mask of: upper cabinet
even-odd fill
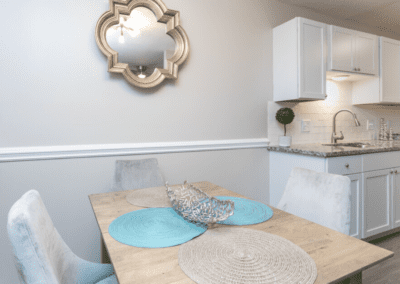
[[[327,52],[326,48],[327,30],[327,25],[323,23],[297,17],[273,29],[273,87],[274,101],[309,100],[321,100],[326,98],[326,62]]]
[[[381,65],[380,90],[380,95],[378,99],[377,97],[377,102],[388,103],[400,103],[400,41],[395,40],[381,37],[380,39],[381,51],[380,49]]]
[[[382,37],[379,38],[380,49],[379,53],[380,61],[379,67],[380,69],[380,76],[376,78],[375,77],[365,82],[355,82],[353,85],[353,104],[400,104],[400,41]]]
[[[379,75],[379,55],[378,36],[344,28],[330,25],[328,29],[328,63],[327,67],[329,71],[341,71],[364,74]]]

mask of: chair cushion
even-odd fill
[[[79,283],[90,284],[95,283],[109,276],[114,272],[111,264],[92,263],[82,259],[75,255],[65,243],[54,226],[52,221],[40,197],[39,193],[35,190],[30,190],[21,197],[12,207],[9,212],[8,217],[7,229],[13,248],[15,262],[21,283],[52,283],[75,284]]]
[[[277,208],[324,226],[348,235],[350,228],[350,179],[345,176],[317,172],[300,168],[294,168],[291,173],[283,195],[277,206]]]
[[[79,258],[77,273],[73,283],[92,284],[97,283],[105,279],[114,274],[114,270],[112,264],[93,263]]]
[[[118,284],[117,278],[115,274],[114,274],[99,282],[96,283],[98,284]]]

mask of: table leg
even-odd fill
[[[111,263],[107,250],[105,246],[104,240],[101,234],[101,262],[102,263]]]
[[[337,283],[338,284],[362,284],[362,272],[360,272],[344,280]]]

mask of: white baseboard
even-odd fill
[[[105,144],[83,145],[55,146],[28,147],[8,148],[0,148],[0,162],[26,161],[39,160],[78,158],[118,156],[156,154],[206,151],[229,150],[239,149],[266,148],[269,144],[268,138],[260,138],[258,139],[247,139],[225,140],[177,142],[142,143],[130,144]]]

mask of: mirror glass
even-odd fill
[[[157,22],[156,16],[150,9],[143,7],[138,7],[133,9],[130,15],[120,15],[119,23],[107,29],[106,39],[109,46],[118,53],[118,62],[128,64],[133,73],[142,78],[144,78],[152,74],[155,68],[166,69],[166,60],[172,57],[175,51],[175,41],[166,32],[166,24]]]

